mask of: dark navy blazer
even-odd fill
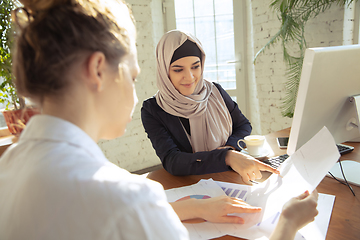
[[[157,103],[155,97],[151,97],[143,102],[141,113],[141,117],[143,125],[148,136],[152,143],[153,147],[161,161],[164,168],[170,173],[174,175],[193,175],[220,172],[232,169],[224,163],[226,154],[229,149],[217,149],[210,151],[203,151],[194,153],[183,127],[180,121],[179,117],[171,115],[163,110]],[[213,83],[219,90],[231,115],[233,123],[232,134],[228,139],[226,145],[231,146],[240,151],[237,145],[237,141],[250,134],[252,129],[251,125],[247,118],[242,114],[236,102],[234,102],[224,89],[218,83]]]

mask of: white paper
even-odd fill
[[[331,168],[336,163],[340,156],[337,148],[332,136],[325,126],[324,128],[283,163],[280,168],[280,175],[272,174],[265,182],[253,186],[247,197],[247,202],[252,205],[263,207],[263,212],[262,221],[272,218],[275,214],[281,210],[283,205],[291,198],[299,195],[307,190],[311,192],[315,189]]]
[[[315,221],[309,224],[300,230],[295,239],[318,240],[325,240],[328,227],[333,207],[335,196],[326,194],[319,193],[318,204],[317,208],[319,212],[315,219]],[[268,239],[269,236],[264,236],[258,237],[253,233],[256,231],[263,232],[263,228],[268,229],[271,233],[274,227],[274,226],[278,221],[278,215],[274,215],[271,221],[260,222],[250,230],[250,229],[236,233],[229,233],[229,235],[240,237],[244,237],[246,236],[250,239],[262,240],[263,239]],[[254,187],[250,186],[223,182],[215,181],[224,191],[228,191],[228,196],[232,196],[232,195],[236,190],[243,191],[247,191]],[[227,190],[231,189],[231,191]]]
[[[225,195],[224,191],[213,181],[209,180],[210,181],[200,181],[197,183],[192,185],[179,188],[170,189],[165,191],[169,202],[173,202],[177,201],[181,199],[190,197],[199,198],[202,196],[216,197],[218,196]],[[231,224],[225,224],[224,226],[208,222],[204,222],[202,223],[195,223],[191,224],[187,223],[184,224],[188,231],[191,240],[196,240],[209,239],[219,237],[227,234],[229,228],[232,228]]]
[[[166,190],[165,192],[167,196],[168,202],[174,202],[184,197],[189,196],[198,195],[202,195],[211,197],[215,197],[220,196],[225,194],[219,186],[213,181],[199,181],[198,183],[188,186]]]
[[[340,156],[335,143],[329,131],[325,126],[322,130],[283,163],[280,170],[281,177],[274,174],[263,183],[252,186],[227,183],[215,182],[211,180],[203,180],[196,184],[180,188],[167,190],[166,192],[169,202],[175,201],[187,196],[194,195],[206,195],[210,197],[223,196],[225,191],[228,195],[242,198],[252,205],[262,207],[261,213],[243,214],[237,214],[245,220],[245,224],[216,224],[207,222],[194,224],[184,224],[189,231],[190,239],[207,239],[222,236],[227,234],[249,239],[259,239],[265,237],[269,237],[277,222],[284,203],[292,198],[301,194],[306,190],[313,191],[336,162]],[[334,197],[323,197],[319,198],[319,218],[320,220],[301,231],[302,235],[297,233],[296,239],[304,239],[304,235],[308,239],[325,239],[326,234],[334,200]],[[316,238],[311,238],[309,231],[316,232]]]
[[[325,240],[331,216],[334,203],[335,199],[334,195],[323,194],[319,193],[318,204],[317,210],[319,211],[318,215],[316,216],[314,221],[298,231],[304,236],[305,240]]]

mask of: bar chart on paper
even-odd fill
[[[298,232],[294,240],[306,239],[307,240],[325,240],[334,202],[336,196],[319,193],[318,202],[318,206],[317,208],[319,212],[314,222],[309,224]],[[245,201],[248,194],[250,196],[251,189],[248,186],[223,182],[215,181],[228,196],[241,198]],[[276,211],[274,214],[270,216],[266,219],[262,219],[262,221],[258,222],[252,230],[259,229],[271,231],[277,223],[281,213]],[[240,234],[236,236],[242,237],[245,237],[245,235]],[[242,234],[244,234],[246,230],[242,230]],[[243,199],[241,196],[244,194]],[[232,234],[235,236],[236,234]]]
[[[239,198],[245,201],[249,191],[249,186],[245,185],[234,184],[230,183],[215,181],[221,188],[225,193],[227,196]]]
[[[243,200],[245,200],[245,195],[246,197],[247,191],[245,190],[236,189],[230,188],[222,187],[223,190],[227,196],[239,198]]]

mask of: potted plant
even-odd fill
[[[0,98],[0,102],[5,106],[5,110],[2,111],[9,130],[12,134],[17,135],[22,131],[30,117],[39,112],[38,110],[34,108],[26,107],[25,99],[18,95],[15,87],[13,83],[12,64],[11,52],[12,42],[12,27],[11,12],[15,6],[12,0],[3,0],[0,6],[0,50]]]
[[[345,6],[357,1],[359,0],[273,0],[270,5],[270,6],[278,16],[281,23],[279,31],[259,50],[254,59],[254,64],[261,53],[265,52],[265,49],[279,42],[280,41],[282,48],[284,60],[286,64],[286,75],[288,80],[286,83],[286,95],[283,102],[282,111],[282,115],[288,117],[292,118],[294,113],[298,89],[302,68],[305,51],[307,47],[305,36],[305,26],[308,21],[317,17],[320,13],[325,11],[335,4],[339,6]],[[294,45],[298,47],[298,48],[293,55],[290,49],[294,49]]]

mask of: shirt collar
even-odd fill
[[[21,134],[19,139],[19,143],[26,140],[42,140],[53,141],[66,142],[77,147],[81,148],[85,150],[91,155],[96,158],[100,159],[102,158],[107,159],[95,141],[88,136],[84,131],[74,124],[63,119],[48,115],[43,114],[39,114],[32,117],[27,124],[25,129]]]

